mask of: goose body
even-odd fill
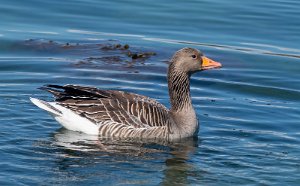
[[[198,50],[191,48],[183,48],[175,53],[169,66],[168,75],[168,83],[171,107],[169,110],[163,105],[155,100],[145,96],[121,91],[111,90],[103,90],[92,87],[88,87],[75,85],[66,85],[62,86],[56,85],[47,85],[41,88],[55,95],[55,102],[48,102],[34,98],[30,98],[33,103],[40,108],[49,112],[61,125],[70,130],[78,131],[94,135],[98,135],[104,137],[129,138],[152,139],[161,139],[171,141],[192,136],[196,134],[199,126],[195,110],[192,105],[190,93],[190,76],[195,72],[208,69],[221,67],[220,63],[211,60],[207,58]]]

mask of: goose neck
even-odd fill
[[[193,109],[191,100],[190,91],[190,75],[187,73],[179,71],[174,70],[170,69],[168,75],[168,84],[171,107],[171,110],[174,112],[186,111],[190,109]]]

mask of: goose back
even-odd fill
[[[110,137],[110,136],[123,137],[133,137],[164,138],[168,135],[168,130],[171,123],[169,116],[169,110],[160,103],[155,100],[145,96],[121,91],[107,90],[103,90],[91,87],[87,87],[72,85],[59,86],[57,85],[48,85],[41,88],[53,94],[56,98],[56,102],[60,105],[71,110],[79,115],[88,119],[99,126],[99,131],[100,135]]]

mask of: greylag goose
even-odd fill
[[[121,91],[111,90],[103,90],[92,87],[73,85],[66,85],[62,86],[56,85],[47,85],[41,88],[55,95],[55,102],[48,102],[34,98],[30,98],[35,105],[49,112],[61,125],[70,130],[96,135],[103,137],[129,138],[150,139],[160,139],[170,141],[193,136],[198,132],[198,120],[192,104],[190,93],[190,77],[194,72],[221,67],[221,64],[206,57],[199,50],[191,48],[183,48],[176,52],[172,58],[168,70],[168,84],[171,108],[169,110],[163,105],[155,100],[145,96]]]

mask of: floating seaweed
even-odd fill
[[[101,63],[106,63],[111,65],[115,65],[128,68],[133,68],[137,65],[145,65],[149,58],[153,56],[158,55],[154,52],[150,51],[144,51],[140,48],[136,48],[127,44],[122,44],[117,41],[113,40],[104,41],[100,43],[90,42],[92,43],[65,42],[61,42],[50,40],[34,39],[30,39],[20,43],[17,43],[15,47],[20,48],[26,48],[26,50],[30,49],[31,51],[36,52],[65,56],[67,54],[71,56],[73,62],[75,57],[75,62],[72,63],[72,66],[78,68],[101,68]],[[138,70],[132,70],[133,73],[138,73]]]

